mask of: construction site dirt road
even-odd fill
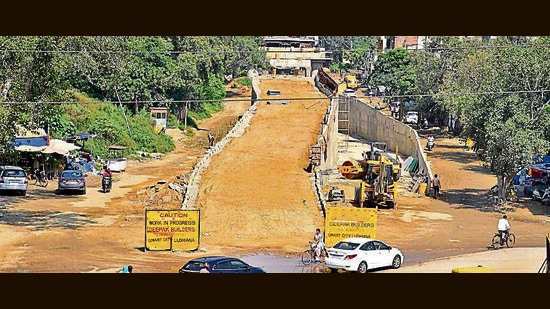
[[[189,137],[174,129],[166,130],[176,141],[175,151],[158,159],[128,162],[127,172],[116,174],[112,192],[105,194],[100,192],[98,179],[90,175],[88,194],[81,196],[58,196],[54,194],[55,181],[46,188],[32,187],[26,197],[4,197],[0,228],[0,272],[62,273],[99,272],[116,272],[124,265],[133,264],[135,273],[174,273],[188,260],[194,257],[213,254],[241,255],[262,253],[298,257],[307,245],[317,227],[323,228],[324,219],[314,191],[312,175],[305,170],[308,165],[308,149],[317,139],[322,118],[330,102],[307,77],[260,77],[261,98],[269,88],[280,90],[282,98],[319,98],[319,100],[291,100],[285,104],[268,104],[261,100],[249,126],[241,137],[231,140],[220,153],[213,157],[210,166],[201,177],[196,207],[201,210],[200,226],[201,236],[200,250],[192,252],[144,251],[144,209],[181,209],[182,195],[169,187],[168,183],[181,183],[207,149],[207,132],[213,132],[217,141],[250,106],[249,93],[241,93],[242,99],[224,102],[225,110],[200,123],[195,136]],[[504,211],[510,216],[518,247],[542,247],[548,232],[548,209],[540,204],[527,200],[501,208],[490,205],[485,197],[487,190],[496,183],[495,177],[479,163],[474,153],[466,151],[457,139],[438,138],[436,148],[428,155],[433,172],[439,174],[442,182],[442,197],[438,200],[412,193],[400,195],[397,209],[379,209],[377,237],[402,250],[408,262],[475,252],[486,251],[498,219]]]

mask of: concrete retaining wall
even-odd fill
[[[417,132],[412,127],[385,114],[369,105],[362,100],[356,99],[350,103],[349,118],[349,134],[360,136],[372,141],[386,142],[388,146],[388,151],[395,152],[397,147],[399,157],[405,157],[412,156],[418,158],[419,162],[419,172],[428,175],[428,190],[430,187],[431,180],[433,176]]]

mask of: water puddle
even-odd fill
[[[316,262],[306,266],[301,262],[300,257],[286,257],[269,254],[263,254],[259,254],[239,256],[239,258],[253,266],[261,267],[263,269],[268,273],[324,273],[324,263],[320,263]]]

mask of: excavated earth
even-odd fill
[[[55,180],[46,188],[31,185],[26,197],[1,196],[0,206],[0,272],[62,273],[97,272],[116,272],[124,265],[133,264],[135,272],[156,273],[173,273],[190,258],[210,254],[249,254],[266,253],[284,256],[296,256],[305,249],[316,227],[323,228],[324,218],[313,186],[313,175],[304,169],[308,164],[308,149],[317,140],[322,120],[330,101],[316,89],[310,78],[286,77],[262,77],[259,82],[261,99],[272,99],[265,93],[271,89],[279,90],[286,103],[262,101],[251,111],[250,88],[231,89],[232,98],[224,103],[224,110],[199,123],[194,136],[186,136],[176,128],[165,131],[175,139],[176,149],[167,155],[154,158],[129,161],[126,172],[116,174],[112,192],[105,194],[100,192],[99,175],[88,176],[88,193],[82,196],[55,195]],[[400,248],[410,260],[421,260],[487,250],[498,219],[504,212],[509,215],[518,246],[542,247],[548,231],[549,208],[525,198],[518,203],[497,207],[490,204],[485,195],[496,179],[458,139],[437,137],[437,146],[428,156],[433,172],[439,174],[442,182],[442,197],[438,200],[407,191],[407,177],[402,177],[398,206],[394,209],[379,209],[376,236]],[[200,210],[200,249],[192,252],[144,251],[145,217],[145,209],[181,209],[184,200],[183,189],[189,182],[189,175],[199,160],[209,153],[206,134],[212,132],[218,144],[246,112],[253,114],[248,124],[242,126],[240,136],[225,141],[223,149],[211,156],[208,168],[201,174],[196,198],[191,206]],[[352,197],[355,184],[337,179],[338,186],[346,190],[346,197]],[[330,183],[322,191],[329,192]]]

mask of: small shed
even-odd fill
[[[127,158],[123,156],[124,152],[124,150],[128,149],[128,147],[119,145],[111,145],[108,147],[108,151],[111,158],[107,161],[107,168],[114,172],[122,172],[126,170],[127,163],[128,159]]]
[[[151,107],[150,109],[150,113],[153,118],[154,118],[156,122],[156,126],[155,131],[157,132],[161,132],[165,130],[167,126],[168,110],[166,107]]]

